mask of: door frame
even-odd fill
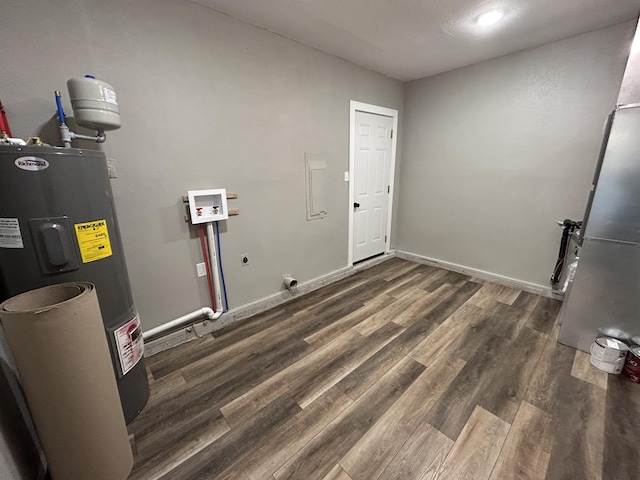
[[[393,208],[394,186],[396,156],[398,132],[398,110],[351,100],[350,105],[349,159],[349,191],[348,216],[349,220],[348,239],[348,266],[353,266],[354,218],[354,213],[353,204],[355,200],[355,187],[354,176],[356,151],[355,153],[356,139],[356,111],[392,117],[393,121],[393,134],[391,148],[389,179],[390,192],[388,198],[388,204],[386,234],[388,240],[385,244],[385,249],[384,253],[390,253],[392,216]]]

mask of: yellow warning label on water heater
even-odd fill
[[[83,263],[87,263],[105,258],[112,255],[112,251],[107,227],[106,220],[97,220],[92,222],[80,223],[74,225],[81,255]]]

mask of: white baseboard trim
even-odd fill
[[[398,250],[395,255],[400,258],[424,264],[442,268],[499,284],[512,288],[547,297],[562,300],[563,294],[554,290],[549,286],[540,285],[489,272],[449,262],[407,252]]]
[[[273,308],[306,294],[390,259],[396,257],[419,263],[442,268],[531,293],[561,300],[565,297],[562,292],[554,290],[550,287],[520,280],[505,276],[445,261],[403,251],[397,251],[393,250],[386,254],[353,266],[347,266],[298,285],[294,291],[284,290],[258,300],[233,309],[223,315],[215,322],[204,320],[162,337],[145,343],[145,356],[149,357],[155,354],[201,337],[245,319]]]
[[[252,316],[263,312],[330,284],[388,260],[396,256],[395,250],[380,256],[353,266],[347,266],[311,280],[301,283],[292,291],[284,290],[255,301],[230,310],[224,314],[217,320],[213,322],[204,320],[151,341],[145,343],[145,356],[148,357],[168,349],[204,336]]]

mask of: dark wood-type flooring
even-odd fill
[[[559,302],[459,274],[394,258],[219,332],[146,359],[152,394],[148,405],[129,427],[136,460],[130,479],[350,480],[427,479],[640,479],[640,386],[622,377],[604,374],[589,364],[588,355],[554,342]]]

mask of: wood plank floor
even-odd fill
[[[392,259],[219,332],[146,359],[152,396],[146,408],[129,427],[136,460],[130,480],[234,479],[303,480],[552,479],[619,480],[640,478],[640,387],[619,376],[609,376],[588,365],[588,355],[556,343],[554,321],[561,303],[459,274],[398,259]]]

